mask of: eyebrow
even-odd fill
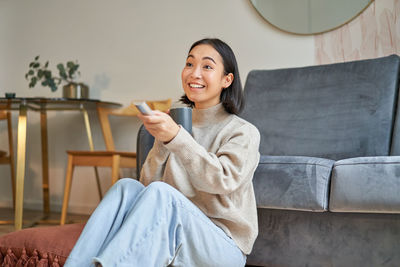
[[[212,60],[210,61],[214,62],[214,64],[217,64],[213,58],[207,56],[202,58],[204,60]],[[194,58],[194,56],[190,54],[189,54],[187,58],[192,57],[190,58]]]

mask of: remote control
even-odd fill
[[[146,102],[142,101],[144,102],[134,102],[134,104],[143,115],[152,115],[154,114],[150,107],[148,106]]]

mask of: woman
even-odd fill
[[[93,262],[100,266],[222,266],[245,266],[246,256],[250,252],[258,232],[256,206],[252,182],[252,178],[259,159],[259,132],[253,125],[236,116],[241,110],[243,105],[242,89],[235,57],[230,47],[219,39],[203,39],[193,44],[189,51],[182,74],[182,84],[185,94],[181,100],[193,108],[193,136],[174,122],[168,114],[157,111],[152,115],[139,115],[146,128],[155,138],[155,142],[141,170],[140,183],[132,179],[121,179],[112,187],[92,215],[70,255],[65,266],[89,266]]]

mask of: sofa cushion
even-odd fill
[[[245,86],[246,105],[241,116],[256,126],[261,134],[260,153],[264,155],[309,156],[336,160],[364,156],[389,156],[393,122],[397,100],[399,64],[399,58],[396,54],[388,57],[333,64],[296,68],[269,70],[254,70],[248,74]],[[400,155],[400,143],[398,151]]]
[[[327,210],[328,202],[328,189],[331,172],[334,161],[320,158],[293,156],[268,156],[262,155],[253,180],[257,204],[259,208],[285,209],[314,211],[323,211]]]
[[[354,158],[337,161],[334,165],[332,173],[329,210],[335,212],[356,212],[379,213],[400,213],[400,156],[392,156],[388,157],[366,157]]]
[[[31,262],[26,266],[63,266],[65,261],[77,240],[85,224],[70,224],[72,225],[45,227],[31,228],[25,229],[0,236],[0,266],[14,266],[18,261],[21,267],[28,261]]]

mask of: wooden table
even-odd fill
[[[44,216],[41,218],[44,219],[50,214],[49,189],[48,162],[48,148],[47,125],[47,111],[51,110],[56,111],[77,110],[81,111],[84,117],[85,125],[90,148],[92,150],[94,150],[93,142],[89,118],[87,110],[95,109],[99,105],[110,107],[120,107],[121,105],[116,103],[90,99],[79,99],[26,97],[27,98],[0,98],[0,109],[11,110],[19,110],[18,120],[17,141],[16,182],[15,220],[14,221],[15,229],[18,230],[22,228],[23,220],[23,208],[24,186],[25,175],[26,155],[27,115],[28,110],[40,112],[41,136],[42,168],[43,175],[42,179],[43,199],[43,206]],[[96,178],[98,179],[97,169],[96,171]]]

